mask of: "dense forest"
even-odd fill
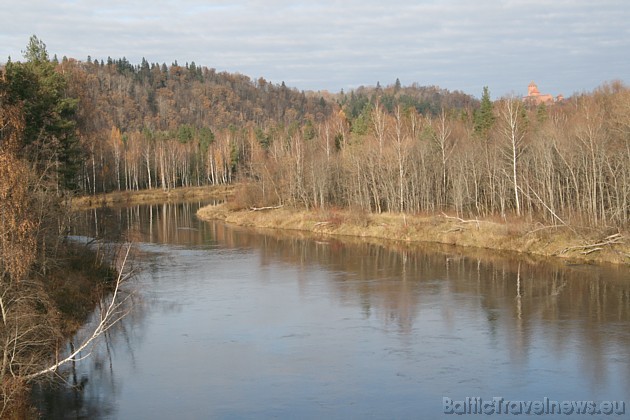
[[[67,79],[67,95],[78,100],[76,111],[77,132],[82,165],[74,180],[80,190],[91,193],[133,189],[158,188],[225,183],[233,182],[237,173],[249,178],[253,154],[260,148],[267,150],[270,146],[288,142],[298,134],[308,140],[318,136],[323,124],[355,123],[354,133],[368,133],[371,105],[377,97],[389,110],[402,103],[405,108],[412,107],[424,113],[436,113],[443,107],[468,108],[477,101],[461,93],[452,93],[433,87],[420,87],[362,88],[349,94],[307,93],[288,88],[285,84],[272,84],[261,78],[254,80],[239,74],[222,73],[190,63],[184,66],[149,63],[145,60],[139,65],[132,65],[125,59],[81,62],[65,58],[57,65],[57,70]],[[335,120],[342,108],[349,116],[341,121]],[[348,130],[340,126],[334,130]]]
[[[630,216],[630,142],[630,90],[620,82],[607,83],[592,93],[575,95],[560,102],[536,106],[511,96],[492,102],[486,87],[480,101],[460,92],[450,92],[436,87],[402,86],[398,80],[389,86],[362,87],[346,93],[303,92],[266,81],[198,66],[193,62],[184,64],[130,63],[125,58],[101,60],[47,59],[49,75],[25,74],[30,61],[7,64],[3,71],[4,105],[22,106],[24,130],[23,153],[40,167],[53,167],[57,185],[87,194],[101,192],[243,182],[249,183],[244,205],[292,204],[309,208],[331,206],[355,208],[365,211],[422,212],[453,211],[462,216],[517,215],[556,224],[580,224],[598,226],[626,226]],[[63,97],[53,115],[40,115],[41,102],[52,100],[29,88],[30,78],[54,78]],[[0,140],[7,139],[14,130],[5,115]]]
[[[125,59],[82,62],[65,58],[59,62],[53,59],[57,73],[67,81],[66,96],[75,100],[76,150],[58,156],[78,156],[80,165],[65,165],[65,183],[90,194],[106,191],[229,183],[237,180],[250,182],[243,205],[287,204],[311,207],[335,206],[356,208],[364,211],[425,212],[453,211],[460,215],[521,215],[548,223],[626,227],[630,214],[630,158],[628,109],[630,102],[629,89],[618,82],[607,84],[591,93],[576,95],[561,102],[535,106],[512,96],[492,102],[486,89],[480,101],[460,92],[451,92],[433,87],[391,85],[359,88],[348,93],[308,93],[237,74],[222,73],[190,63],[184,66],[147,63],[133,66]]]
[[[535,106],[510,96],[493,102],[485,89],[481,101],[460,92],[450,92],[436,87],[402,86],[399,81],[385,87],[362,87],[346,93],[304,92],[243,75],[220,72],[191,63],[165,65],[146,61],[134,66],[124,58],[80,61],[65,58],[49,60],[51,73],[64,84],[62,104],[51,121],[38,121],[38,93],[20,87],[26,76],[17,71],[29,63],[8,63],[3,72],[7,100],[3,104],[24,103],[26,151],[41,165],[55,166],[59,185],[89,194],[109,191],[229,183],[239,180],[250,183],[246,205],[289,204],[310,207],[339,206],[371,211],[418,212],[453,211],[461,215],[522,215],[552,223],[626,227],[630,216],[630,118],[630,90],[620,82],[607,83],[592,93],[575,95],[558,103]],[[41,126],[64,131],[63,135],[52,134],[51,140],[35,139]],[[5,121],[0,138],[6,138],[11,131]]]

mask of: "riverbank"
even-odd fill
[[[283,207],[251,210],[233,210],[227,205],[209,205],[199,210],[198,215],[203,220],[219,219],[240,226],[305,231],[326,235],[337,235],[411,242],[437,243],[560,258],[578,262],[599,263],[630,264],[630,232],[620,232],[611,230],[579,229],[563,226],[546,226],[528,223],[520,219],[464,219],[443,213],[434,215],[413,215],[389,213],[376,214],[337,209],[308,211]],[[226,200],[234,194],[234,187],[229,185],[193,187],[166,190],[159,189],[115,192],[93,196],[78,197],[72,200],[72,208],[78,211],[96,208],[210,199]]]
[[[8,308],[19,321],[13,327],[20,330],[21,334],[19,338],[12,338],[12,351],[7,354],[17,356],[14,363],[15,375],[5,376],[0,386],[0,418],[14,419],[31,418],[40,418],[31,398],[31,388],[36,381],[49,380],[43,376],[38,378],[27,378],[33,372],[55,363],[60,353],[64,351],[65,342],[71,339],[85,323],[104,295],[112,292],[117,274],[113,267],[105,261],[102,254],[80,243],[69,242],[59,246],[56,256],[47,269],[45,276],[35,276],[24,282],[23,288],[30,289],[20,295],[21,299],[35,301],[35,313],[32,306],[18,307],[14,304]],[[19,358],[26,358],[29,364],[22,364]]]
[[[448,214],[430,215],[413,215],[386,213],[374,214],[343,210],[323,210],[307,211],[291,209],[285,207],[249,210],[232,210],[225,204],[207,206],[198,210],[198,216],[203,220],[220,220],[240,226],[307,231],[319,234],[352,236],[410,242],[428,242],[522,253],[550,257],[564,258],[572,262],[630,264],[630,247],[628,243],[629,232],[605,231],[580,231],[564,226],[552,227],[528,224],[519,219],[503,221],[474,219],[466,220]]]
[[[187,187],[168,190],[156,189],[133,191],[119,191],[95,195],[82,196],[73,198],[71,204],[73,210],[78,211],[102,207],[121,206],[148,204],[158,204],[170,202],[179,202],[189,200],[224,199],[233,194],[234,187],[230,185],[220,185],[218,186]]]

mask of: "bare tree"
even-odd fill
[[[500,111],[502,122],[502,133],[504,137],[508,142],[509,148],[507,155],[510,161],[511,169],[511,180],[513,185],[516,215],[521,216],[521,206],[519,190],[518,166],[520,157],[523,151],[523,147],[524,131],[521,122],[521,118],[522,102],[515,98],[509,98],[503,101]]]
[[[373,126],[374,133],[378,141],[379,149],[379,153],[382,155],[383,152],[384,142],[386,131],[386,116],[385,112],[382,107],[377,100],[371,113],[371,119]]]
[[[451,135],[452,131],[447,119],[446,112],[443,107],[437,120],[433,125],[432,141],[436,144],[440,156],[442,173],[441,186],[443,205],[447,205],[447,192],[448,188],[447,171],[447,163],[455,147],[456,143],[451,141]]]
[[[128,314],[129,309],[124,307],[124,303],[127,299],[119,299],[121,285],[131,276],[131,271],[125,271],[132,246],[128,244],[118,271],[119,272],[111,296],[108,298],[109,302],[100,310],[99,321],[92,332],[79,346],[75,346],[73,352],[64,358],[53,363],[37,371],[23,376],[27,380],[32,380],[48,373],[54,372],[62,366],[70,362],[75,361],[77,356],[85,349],[94,344],[94,342]]]

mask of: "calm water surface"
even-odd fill
[[[502,397],[508,400],[626,400],[626,415],[630,401],[630,273],[628,268],[579,265],[439,247],[365,244],[355,239],[344,240],[280,232],[263,232],[198,221],[194,216],[199,204],[171,204],[84,213],[78,235],[117,238],[122,235],[139,243],[135,263],[142,272],[128,287],[132,293],[133,311],[86,357],[65,373],[66,385],[37,390],[35,397],[46,418],[135,419],[272,418],[316,419],[329,418],[438,418],[443,416],[442,398]]]

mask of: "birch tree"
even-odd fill
[[[504,138],[508,144],[509,150],[506,154],[510,162],[511,170],[511,180],[513,185],[514,195],[514,205],[517,216],[521,216],[521,203],[519,189],[519,160],[523,151],[523,146],[524,132],[521,115],[522,103],[519,99],[509,98],[502,102],[500,111],[502,128],[501,131]]]

